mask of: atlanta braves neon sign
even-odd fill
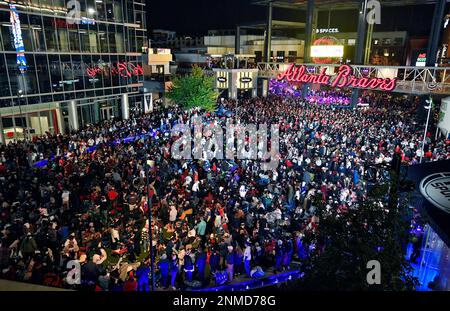
[[[298,66],[291,64],[286,71],[278,75],[276,79],[281,80],[285,79],[290,82],[311,83],[326,85],[339,88],[352,87],[360,88],[377,89],[385,91],[393,91],[396,87],[396,78],[360,77],[353,76],[353,68],[348,65],[341,65],[338,69],[337,75],[332,76],[326,74],[327,67],[322,69],[319,74],[311,74],[307,72],[307,69],[305,65]]]

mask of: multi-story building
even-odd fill
[[[114,118],[128,118],[134,110],[142,105],[142,95],[140,91],[143,85],[142,54],[147,44],[145,9],[145,0],[17,0],[0,2],[0,142],[7,142],[13,139],[30,138],[34,135],[67,132],[102,120]]]
[[[144,85],[143,90],[145,95],[144,102],[144,113],[151,111],[151,107],[153,106],[153,101],[162,100],[166,91],[168,91],[169,87],[172,85],[171,78],[177,71],[177,66],[173,60],[173,56],[170,49],[153,48],[149,48],[147,54],[144,58],[145,61],[143,66],[144,72]]]

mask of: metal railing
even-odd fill
[[[450,67],[424,67],[402,66],[383,66],[361,65],[352,65],[354,75],[358,78],[366,77],[371,78],[375,77],[380,78],[395,78],[397,81],[397,87],[392,91],[396,92],[418,94],[450,94]],[[257,65],[259,72],[258,76],[262,78],[276,78],[278,74],[284,72],[292,63],[266,63],[262,62]],[[327,69],[326,73],[329,75],[335,75],[339,68],[340,64],[330,64],[324,65],[320,64],[297,64],[300,65],[306,65],[309,74],[318,74],[325,66]]]

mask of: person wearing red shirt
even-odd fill
[[[136,291],[137,291],[137,285],[138,285],[137,281],[132,272],[131,271],[129,277],[127,280],[124,285],[123,291],[124,290],[125,292]]]

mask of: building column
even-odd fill
[[[443,21],[446,4],[446,0],[439,0],[435,5],[434,15],[428,43],[427,53],[426,58],[427,56],[426,66],[434,67],[437,61],[437,55],[440,38],[441,34],[441,30],[443,26]]]
[[[3,126],[3,122],[1,116],[0,117],[0,143],[6,144],[5,143],[4,135]]]
[[[314,12],[314,0],[308,0],[307,7],[306,26],[305,31],[305,35],[304,56],[304,63],[310,63],[311,61],[310,56],[312,41],[313,22]]]
[[[267,20],[265,38],[265,45],[264,49],[265,53],[265,62],[270,62],[271,60],[270,55],[271,57],[271,47],[272,27],[272,18],[273,8],[273,4],[270,0],[267,5]]]
[[[127,120],[130,118],[129,107],[129,99],[128,94],[122,94],[121,99],[121,104],[122,118],[123,120]]]
[[[367,24],[366,18],[367,4],[367,0],[361,0],[360,5],[360,11],[358,12],[359,16],[358,21],[357,35],[356,44],[356,51],[355,56],[354,63],[358,65],[363,64],[364,58],[365,44]],[[352,102],[351,104],[353,108],[357,105],[358,101],[359,91],[357,88],[354,88],[352,94]]]
[[[310,58],[312,41],[314,17],[314,0],[308,0],[307,7],[306,25],[305,32],[305,36],[304,55],[303,59],[305,64],[311,63],[311,56]],[[304,100],[307,96],[308,90],[308,84],[303,82],[302,87],[302,97]]]
[[[361,0],[359,15],[358,22],[357,32],[356,47],[356,51],[355,56],[354,63],[358,65],[362,64],[364,59],[363,60],[365,48],[366,28],[367,24],[366,19],[367,4],[367,0]]]
[[[69,122],[69,126],[71,130],[78,130],[79,128],[79,123],[77,111],[77,104],[75,100],[71,100],[68,104],[68,110]]]
[[[99,104],[96,100],[93,104],[94,118],[95,122],[93,123],[99,123],[100,121],[100,109]]]
[[[269,80],[267,79],[262,79],[262,97],[267,97],[268,93],[269,85]]]
[[[240,26],[238,26],[236,27],[235,44],[235,55],[236,55],[240,54]]]

